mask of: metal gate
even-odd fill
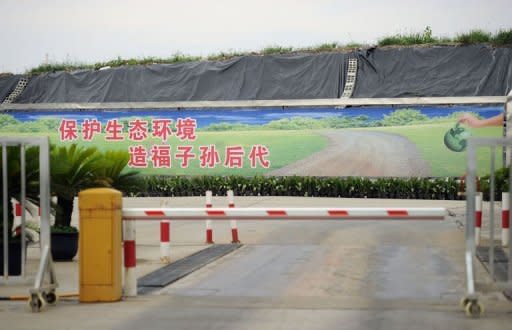
[[[58,300],[54,290],[58,287],[50,251],[51,244],[50,227],[50,178],[49,141],[48,137],[0,137],[0,142],[2,149],[2,206],[3,212],[2,217],[3,231],[2,235],[3,247],[3,273],[0,279],[0,285],[23,283],[30,281],[26,273],[26,241],[25,232],[26,220],[25,211],[27,203],[26,154],[28,146],[39,146],[39,189],[40,225],[40,260],[38,270],[34,281],[34,285],[30,292],[29,304],[33,312],[38,312],[46,303],[53,304]],[[13,214],[8,214],[8,203],[11,203],[11,198],[17,198],[21,205],[21,225],[20,229],[21,243],[21,274],[17,276],[9,276],[9,236],[12,236],[12,228],[9,228],[8,219]],[[10,196],[9,181],[10,176],[8,162],[8,148],[19,147],[19,173],[20,177],[19,186],[19,196]],[[47,275],[47,281],[44,280]]]
[[[468,141],[468,150],[466,190],[467,194],[466,206],[466,217],[467,221],[465,229],[465,234],[466,248],[465,252],[466,274],[466,296],[461,300],[461,304],[468,315],[475,317],[479,316],[483,311],[483,306],[478,300],[478,295],[475,289],[475,271],[474,266],[476,259],[476,253],[477,249],[475,237],[476,203],[476,197],[478,193],[476,190],[477,166],[477,149],[486,148],[490,149],[490,156],[489,199],[489,224],[490,232],[487,246],[481,245],[480,249],[488,249],[489,271],[491,279],[495,282],[497,289],[502,290],[512,289],[512,262],[509,261],[512,254],[512,244],[508,243],[508,269],[506,270],[507,276],[506,280],[499,280],[496,276],[496,249],[498,245],[495,240],[495,213],[496,177],[495,173],[496,169],[496,153],[500,151],[502,147],[509,150],[512,145],[512,138],[470,138]],[[509,179],[508,180],[508,198],[510,203],[512,187],[511,183],[512,173],[512,166],[508,170]],[[509,231],[509,243],[512,231]]]

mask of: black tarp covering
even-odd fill
[[[494,48],[483,45],[477,46],[457,47],[406,48],[378,49],[368,50],[359,53],[359,63],[357,81],[353,97],[387,97],[462,96],[495,96],[506,95],[512,87],[512,48]]]
[[[495,48],[483,45],[463,47],[430,47],[371,49],[348,53],[301,54],[266,56],[246,56],[222,62],[195,62],[165,65],[127,66],[100,71],[62,72],[33,76],[23,94],[18,98],[17,103],[109,102],[180,101],[199,101],[336,98],[343,93],[347,58],[357,56],[359,60],[356,85],[353,98],[375,98],[449,96],[505,96],[512,88],[512,48]],[[0,80],[0,92],[4,85]]]
[[[201,100],[239,100],[272,99],[329,98],[337,98],[344,83],[343,78],[345,54],[328,53],[317,55],[256,56],[247,56],[222,62],[195,62],[179,64],[120,67],[101,71],[84,71],[71,73],[61,72],[41,75],[32,78],[17,103],[104,102],[182,101]]]
[[[3,75],[5,76],[0,76],[0,103],[13,91],[17,84],[20,79],[21,79],[22,75]]]

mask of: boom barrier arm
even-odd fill
[[[123,220],[160,220],[164,219],[177,220],[204,220],[208,219],[215,220],[326,220],[445,220],[446,208],[157,208],[153,209],[141,208],[123,208],[122,214]]]

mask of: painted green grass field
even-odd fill
[[[462,176],[466,170],[466,152],[454,152],[448,149],[444,144],[444,135],[446,131],[453,127],[453,123],[442,123],[436,124],[392,127],[385,127],[363,128],[356,130],[367,130],[387,132],[401,135],[407,138],[415,144],[425,160],[431,164],[432,176],[444,177],[449,176]],[[478,150],[477,159],[478,163],[477,166],[479,175],[489,174],[490,152],[489,148]],[[481,137],[502,137],[502,127],[486,127],[486,128],[471,129],[472,136]],[[496,160],[497,165],[501,164],[501,154],[497,153]]]
[[[266,173],[269,169],[264,168],[259,165],[255,168],[251,168],[248,155],[252,146],[259,144],[269,147],[270,154],[267,158],[271,163],[270,170],[279,168],[304,158],[317,151],[325,148],[327,142],[326,138],[311,131],[290,131],[280,130],[268,131],[235,131],[213,132],[196,132],[197,138],[194,142],[184,141],[182,142],[174,137],[169,138],[166,144],[171,145],[172,153],[177,145],[192,145],[197,158],[190,160],[189,168],[180,168],[179,160],[173,160],[171,169],[152,168],[140,169],[141,174],[176,175],[233,175],[250,176]],[[149,138],[141,143],[132,141],[108,142],[104,140],[104,134],[97,134],[92,142],[76,141],[81,146],[95,146],[101,150],[128,150],[129,146],[144,145],[148,151],[155,144],[162,145],[161,140]],[[223,166],[225,146],[234,146],[239,145],[243,147],[245,152],[243,169],[231,169]],[[213,168],[199,168],[199,146],[211,144],[215,145],[222,163]],[[50,133],[51,143],[59,145],[69,145],[73,142],[60,142],[57,134]],[[20,133],[13,133],[17,135],[32,135]]]
[[[140,169],[141,173],[146,174],[173,175],[235,175],[250,176],[263,174],[293,163],[327,147],[327,139],[317,130],[251,130],[247,131],[196,132],[197,138],[194,142],[180,141],[174,137],[170,138],[167,142],[174,151],[177,145],[192,145],[197,158],[191,160],[188,168],[180,168],[178,160],[173,160],[171,169],[162,169],[152,168],[151,163],[148,169]],[[452,152],[444,144],[443,140],[445,132],[452,127],[454,123],[439,123],[433,124],[386,127],[354,128],[349,130],[381,131],[401,135],[407,138],[416,145],[422,156],[431,166],[431,175],[436,177],[459,176],[464,175],[466,168],[466,152]],[[153,144],[166,144],[157,139],[149,138],[141,143],[126,140],[121,142],[108,142],[104,140],[104,134],[98,134],[91,143],[79,140],[77,144],[85,146],[95,146],[102,150],[108,149],[127,150],[131,146],[142,144],[149,150]],[[231,169],[224,166],[224,147],[229,146],[240,145],[245,149],[244,167],[240,169]],[[199,146],[215,144],[222,162],[214,168],[203,169],[199,167]],[[270,169],[266,169],[260,166],[251,169],[248,155],[251,147],[257,144],[265,145],[270,149],[270,154],[267,158],[271,163]],[[480,149],[477,155],[479,175],[489,174],[490,149]],[[498,137],[502,135],[502,127],[472,129],[473,136],[490,137]],[[57,133],[50,133],[51,142],[60,145],[68,145],[72,142],[60,142]],[[501,164],[501,154],[497,154],[497,164]],[[24,135],[29,133],[10,133],[9,135]]]

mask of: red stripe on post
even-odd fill
[[[212,204],[206,204],[206,208],[212,208]]]
[[[126,268],[131,268],[136,267],[136,256],[135,241],[131,240],[129,241],[124,241],[124,264]]]
[[[226,215],[224,211],[220,210],[207,210],[207,215],[212,216],[224,216]]]
[[[160,241],[163,242],[170,242],[170,223],[168,222],[161,222],[160,225]]]
[[[212,229],[207,229],[206,232],[206,242],[207,244],[211,244],[215,243],[213,241],[213,233]]]
[[[148,211],[144,211],[147,216],[165,216],[165,213],[163,211],[159,210],[150,210]]]
[[[237,228],[233,228],[231,229],[232,233],[232,243],[240,243],[238,236],[238,230]]]
[[[349,215],[347,211],[341,210],[328,210],[329,217],[330,216],[347,216]]]
[[[502,213],[502,228],[506,229],[509,228],[510,225],[509,220],[509,210],[503,210]]]
[[[21,205],[20,203],[16,203],[15,206],[15,216],[16,216],[20,217],[21,215]]]
[[[408,212],[405,210],[387,210],[387,212],[388,216],[393,217],[404,217],[408,216]]]
[[[286,211],[280,210],[268,210],[267,213],[268,216],[272,217],[287,216],[287,215]]]
[[[235,204],[233,203],[231,203],[227,206],[230,208],[234,208],[235,206]]]
[[[475,214],[475,227],[480,228],[481,228],[482,224],[482,212],[480,211],[476,211]]]

